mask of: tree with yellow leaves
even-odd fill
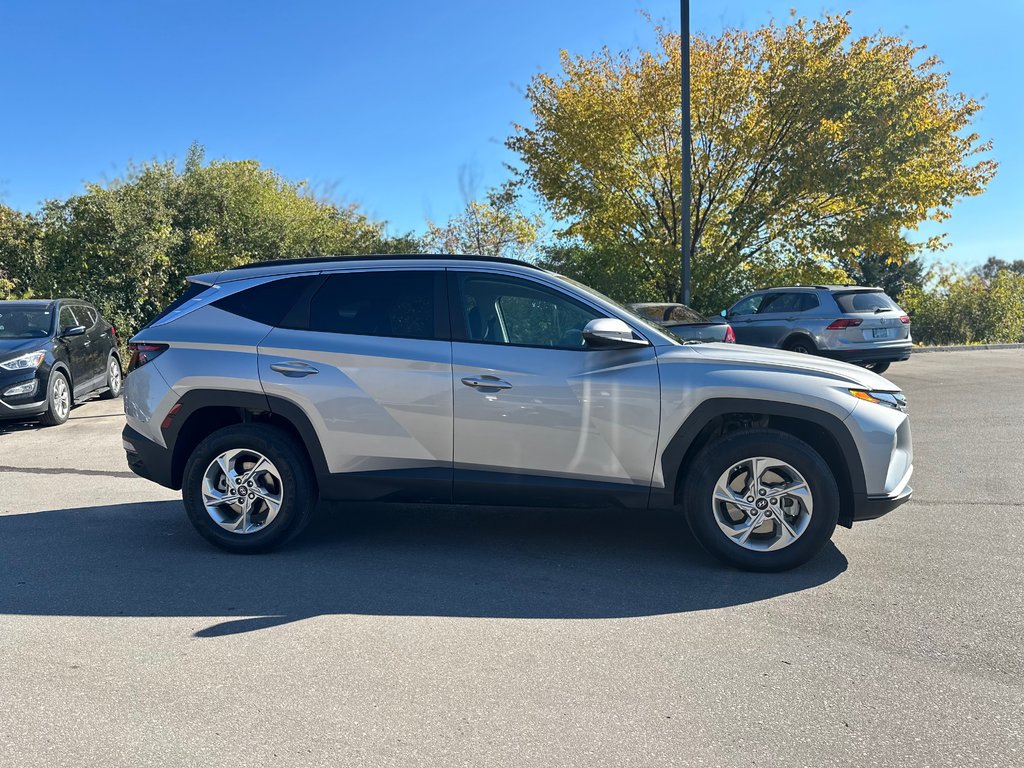
[[[909,41],[882,34],[854,38],[846,14],[812,21],[802,18],[753,30],[729,29],[717,37],[694,35],[691,48],[692,185],[691,222],[695,305],[719,309],[740,292],[769,283],[838,279],[842,266],[863,254],[886,253],[898,261],[922,250],[945,247],[943,236],[917,242],[907,235],[925,221],[944,221],[957,199],[982,193],[997,167],[985,154],[991,146],[970,129],[981,104],[963,94],[951,92],[940,62]],[[681,157],[680,37],[659,27],[657,50],[617,54],[606,49],[588,58],[562,52],[560,75],[537,74],[527,89],[535,124],[517,127],[508,144],[522,159],[521,176],[542,198],[567,239],[628,261],[630,271],[642,278],[646,298],[677,299],[679,292]]]

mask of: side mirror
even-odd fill
[[[86,330],[85,326],[81,325],[74,326],[69,326],[63,329],[61,336],[62,338],[78,336],[85,334]]]
[[[720,312],[720,315],[724,318],[728,317],[728,310],[724,309]]]
[[[587,323],[582,332],[586,345],[591,348],[601,348],[606,349],[640,347],[650,345],[645,339],[636,338],[631,327],[623,321],[616,318],[597,318]]]

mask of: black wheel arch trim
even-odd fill
[[[807,342],[816,352],[818,348],[812,337],[808,334],[804,332],[794,332],[787,336],[780,346],[781,349],[788,350],[792,344],[798,341],[802,341]]]
[[[703,402],[691,412],[668,444],[660,459],[664,481],[664,488],[652,488],[650,506],[657,508],[671,508],[677,503],[676,495],[681,473],[685,471],[684,462],[703,430],[717,418],[729,414],[749,414],[772,417],[780,417],[808,422],[823,429],[832,439],[845,461],[850,497],[843,493],[843,478],[837,477],[841,494],[840,524],[850,527],[867,499],[866,486],[863,464],[851,433],[840,418],[816,408],[766,400],[737,398],[714,398]]]
[[[187,459],[179,445],[179,438],[182,429],[199,410],[207,408],[225,408],[238,409],[241,413],[270,414],[284,419],[295,429],[311,461],[315,476],[320,479],[328,474],[328,467],[320,441],[312,424],[299,406],[283,398],[252,392],[198,389],[187,392],[176,402],[182,406],[163,434],[165,443],[168,447],[172,464],[170,475],[173,487],[180,488],[184,466]]]

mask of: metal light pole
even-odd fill
[[[681,20],[681,70],[682,132],[681,136],[682,174],[682,197],[681,201],[682,217],[681,260],[681,303],[690,305],[691,293],[690,263],[691,257],[691,231],[690,218],[691,196],[691,128],[690,105],[690,41],[689,0],[681,0],[680,6]]]

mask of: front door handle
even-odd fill
[[[467,386],[479,389],[508,389],[513,388],[511,384],[494,376],[486,375],[478,377],[467,377],[461,379],[462,383]]]
[[[295,361],[271,364],[270,368],[274,371],[278,372],[290,377],[301,377],[316,374],[320,371],[314,367],[306,363]]]

